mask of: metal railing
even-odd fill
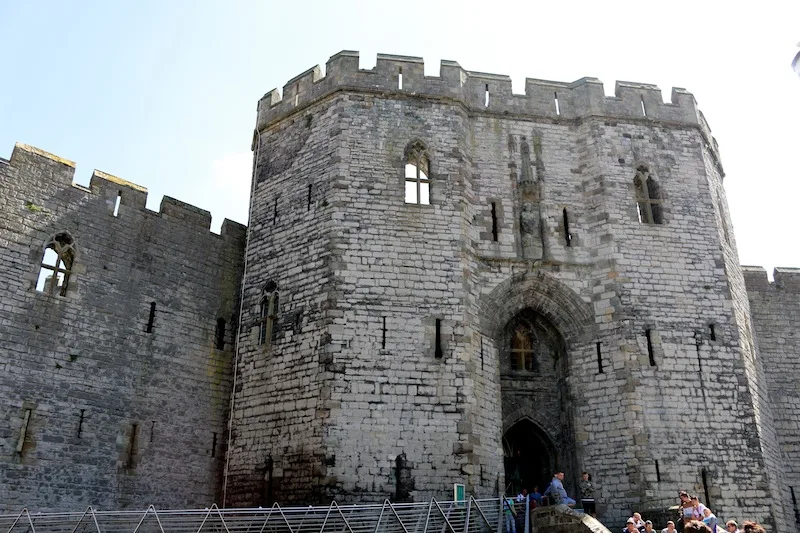
[[[89,506],[84,512],[46,513],[30,513],[26,508],[16,515],[0,515],[0,533],[502,533],[502,499],[470,499],[461,502],[431,500],[423,503],[391,503],[387,500],[382,504],[339,505],[335,501],[328,506],[282,507],[276,504],[269,508],[219,509],[215,504],[206,509],[190,510],[157,510],[152,505],[145,511],[99,511]]]

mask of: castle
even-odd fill
[[[73,183],[74,163],[19,143],[8,161],[0,160],[1,349],[0,512],[98,508],[238,506],[337,501],[418,500],[449,497],[456,482],[480,497],[546,482],[556,467],[567,472],[567,490],[574,494],[580,470],[589,470],[599,488],[600,519],[615,521],[635,510],[662,509],[675,503],[678,488],[697,492],[720,516],[757,519],[782,532],[795,531],[800,477],[800,348],[795,325],[800,312],[800,270],[777,269],[772,283],[763,269],[739,266],[717,145],[690,92],[675,88],[668,104],[653,85],[618,81],[613,98],[594,77],[567,83],[528,79],[524,95],[513,94],[508,76],[466,71],[455,62],[443,61],[439,77],[425,76],[420,58],[379,55],[374,69],[360,71],[358,53],[345,51],[330,57],[324,77],[317,66],[261,98],[253,141],[254,167],[248,228],[226,220],[219,236],[209,232],[210,213],[165,197],[158,213],[145,209],[146,189],[96,170],[87,189]]]

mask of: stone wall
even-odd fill
[[[263,285],[272,275],[291,302],[282,315],[319,300],[326,304],[297,336],[283,336],[268,348],[241,347],[241,392],[237,385],[234,433],[249,436],[233,447],[231,464],[241,471],[251,468],[252,486],[283,501],[334,496],[341,499],[446,497],[455,481],[480,495],[494,492],[503,483],[502,432],[524,418],[539,427],[556,449],[556,462],[569,471],[565,485],[573,494],[580,469],[591,470],[599,487],[601,518],[618,521],[635,510],[659,509],[672,504],[679,487],[699,492],[720,515],[745,515],[785,529],[772,417],[764,400],[763,371],[749,347],[748,314],[735,265],[735,247],[721,245],[730,224],[720,210],[721,168],[715,143],[689,92],[675,90],[672,104],[655,100],[659,89],[646,84],[619,83],[617,97],[606,98],[598,81],[587,79],[571,84],[529,80],[525,95],[512,95],[507,77],[465,71],[453,62],[443,62],[441,77],[424,77],[418,59],[381,55],[373,71],[357,70],[357,55],[347,52],[331,57],[325,78],[315,68],[286,83],[282,100],[274,90],[260,102],[255,144],[258,166],[252,217],[262,226],[251,230],[245,300],[252,317]],[[507,324],[520,313],[529,311],[546,319],[560,334],[565,350],[563,371],[550,377],[559,383],[539,390],[559,401],[511,398],[501,376],[507,367]],[[403,202],[405,156],[414,142],[422,144],[430,157],[431,205]],[[661,224],[640,223],[634,181],[638,173],[653,177],[661,187]],[[308,185],[323,198],[327,208],[311,216],[301,198]],[[253,467],[280,454],[280,475]],[[308,250],[310,261],[295,255]]]
[[[345,243],[335,240],[334,227],[347,223],[337,211],[333,192],[348,154],[339,141],[345,125],[341,118],[347,102],[340,98],[310,108],[293,118],[259,133],[255,139],[256,170],[253,188],[243,297],[242,332],[239,341],[236,390],[232,423],[233,436],[225,488],[225,503],[229,506],[267,505],[275,501],[296,503],[325,502],[324,488],[334,481],[326,471],[337,462],[336,452],[326,453],[325,423],[339,405],[332,392],[333,375],[342,372],[342,362],[334,359],[341,346],[331,338],[340,327],[345,313],[336,306],[341,295],[334,283],[334,262]],[[259,338],[267,324],[260,311],[274,292],[279,297],[269,335]]]
[[[556,505],[536,509],[531,512],[531,533],[610,533],[610,530],[597,520],[581,512],[573,510],[564,505]]]
[[[800,273],[799,269],[775,268],[773,282],[769,282],[765,270],[757,267],[742,267],[755,331],[755,339],[766,376],[770,404],[782,460],[780,476],[786,489],[783,498],[786,514],[790,517],[790,522],[800,526],[796,501],[800,490],[800,404],[800,395],[797,384],[800,380],[800,372],[797,363],[800,358],[800,334],[797,327],[800,314]]]
[[[505,487],[503,436],[521,422],[534,430],[550,463],[566,471],[565,487],[573,496],[581,469],[594,475],[600,519],[619,524],[632,512],[665,509],[680,488],[696,492],[720,516],[753,518],[787,533],[798,479],[792,356],[799,355],[791,317],[797,316],[797,273],[779,270],[773,285],[761,273],[739,267],[716,144],[690,93],[676,88],[666,104],[655,86],[619,81],[615,97],[605,97],[600,81],[588,78],[572,83],[526,80],[526,95],[513,95],[508,76],[471,72],[445,60],[439,77],[425,76],[421,59],[381,55],[374,70],[359,70],[356,52],[332,56],[325,77],[313,68],[260,100],[253,148],[255,156],[249,230],[226,221],[219,236],[208,233],[209,213],[165,197],[159,214],[145,210],[145,189],[96,170],[89,188],[72,185],[73,163],[19,144],[9,161],[0,160],[0,284],[8,289],[0,308],[0,396],[9,407],[0,419],[0,510],[131,506],[188,507],[221,499],[225,506],[352,501],[445,499],[457,482],[478,496],[495,495]],[[55,235],[68,235],[77,252],[65,295],[37,291],[43,254]],[[430,205],[405,203],[405,167],[411,147],[421,147],[430,162]],[[524,318],[540,336],[533,369],[511,369],[511,325]],[[642,223],[636,176],[651,176],[659,185],[659,223]]]
[[[85,509],[90,504],[102,509],[206,506],[217,500],[226,445],[226,423],[231,385],[231,357],[238,315],[238,294],[244,243],[244,227],[225,220],[221,236],[209,233],[210,213],[165,197],[159,213],[145,210],[146,189],[96,170],[87,189],[72,183],[75,164],[34,148],[17,144],[9,161],[0,160],[0,286],[4,287],[0,315],[0,399],[0,512]],[[36,291],[43,253],[54,235],[68,231],[74,241],[75,257],[65,296]],[[217,339],[218,319],[225,320],[224,339]]]

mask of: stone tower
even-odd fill
[[[228,506],[324,500],[415,499],[446,496],[458,482],[480,496],[547,482],[554,468],[566,470],[568,491],[574,494],[580,470],[589,470],[600,488],[601,518],[617,521],[632,509],[658,509],[674,504],[677,489],[695,490],[722,516],[745,516],[773,523],[777,531],[789,531],[788,491],[778,474],[781,459],[761,361],[757,357],[748,299],[726,208],[718,149],[691,93],[673,88],[671,102],[664,104],[657,86],[618,81],[614,97],[606,97],[597,78],[564,83],[527,79],[525,95],[513,94],[508,76],[464,71],[456,62],[442,61],[439,77],[426,77],[420,58],[379,55],[375,69],[360,71],[357,52],[342,52],[328,60],[325,77],[316,66],[260,100],[253,146],[255,162],[235,370],[230,439],[223,491]]]

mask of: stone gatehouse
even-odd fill
[[[342,52],[329,59],[324,77],[317,66],[261,98],[253,141],[254,167],[249,228],[226,222],[221,236],[208,233],[209,214],[166,197],[158,214],[144,209],[144,188],[97,171],[88,190],[72,184],[72,163],[22,144],[0,166],[3,285],[9,288],[1,310],[0,335],[5,354],[0,392],[8,408],[0,428],[1,510],[75,508],[87,505],[185,507],[221,502],[228,506],[447,497],[456,482],[481,497],[546,483],[555,468],[564,469],[571,494],[582,470],[590,470],[599,489],[600,519],[617,520],[634,510],[660,509],[673,504],[678,488],[696,491],[719,515],[755,518],[786,532],[795,530],[794,489],[800,486],[797,371],[792,361],[800,352],[796,334],[800,272],[781,268],[771,284],[763,270],[740,267],[723,187],[724,176],[716,143],[690,92],[675,88],[668,104],[653,85],[619,82],[612,98],[593,77],[567,83],[527,79],[525,95],[512,94],[509,77],[468,71],[443,60],[439,77],[425,76],[421,58],[379,55],[375,69],[360,71],[356,52]]]

